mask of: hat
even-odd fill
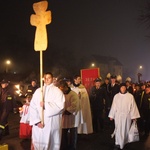
[[[99,78],[97,78],[93,81],[97,82],[101,82],[102,80]]]
[[[8,83],[9,83],[9,81],[5,79],[4,79],[0,82],[1,84]]]
[[[126,80],[126,82],[131,82],[132,81],[130,77],[127,77]]]
[[[126,84],[125,83],[121,83],[120,85],[120,89],[123,85],[124,86],[126,87]]]
[[[116,79],[116,75],[111,75],[112,80],[113,79]]]
[[[72,80],[69,78],[63,78],[63,80],[67,82]]]

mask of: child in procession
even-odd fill
[[[19,111],[21,119],[20,122],[20,126],[19,137],[24,140],[31,139],[31,136],[32,126],[29,125],[29,110],[30,102],[32,97],[31,95],[27,95],[26,99],[26,103],[22,106],[21,110]]]

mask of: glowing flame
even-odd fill
[[[22,91],[20,89],[20,85],[19,84],[14,86],[18,89],[15,91],[20,97],[22,95]]]
[[[19,111],[23,110],[22,109],[22,107],[19,107]]]
[[[14,86],[18,89],[20,89],[20,85],[16,85]]]

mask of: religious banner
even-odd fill
[[[100,77],[100,69],[98,68],[92,68],[88,69],[81,69],[81,73],[82,83],[86,88],[88,92],[89,92],[91,88],[94,84],[94,80],[99,77]]]

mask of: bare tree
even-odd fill
[[[150,26],[150,0],[147,0],[147,2],[145,6],[141,11],[141,14],[139,18],[141,22],[142,20],[142,24],[143,22],[149,30]]]

